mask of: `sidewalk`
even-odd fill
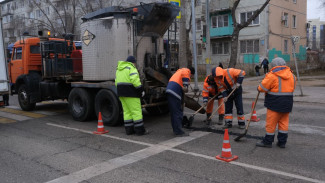
[[[316,103],[325,104],[325,76],[302,76],[303,77],[300,77],[302,86],[303,96],[300,96],[301,94],[300,88],[298,84],[298,81],[294,94],[294,102],[299,102]],[[265,76],[260,76],[258,77],[253,77],[245,78],[243,84],[243,99],[255,99],[257,94],[257,87],[260,83],[264,77]],[[198,82],[198,86],[200,90],[200,92],[203,88],[203,82]],[[259,100],[263,100],[264,102],[264,94],[260,93]],[[192,88],[194,88],[194,83],[191,83]]]

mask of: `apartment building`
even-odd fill
[[[270,60],[278,56],[283,58],[287,61],[293,60],[291,36],[298,36],[300,39],[296,46],[296,55],[299,60],[305,60],[306,56],[306,18],[307,0],[302,0],[298,1],[294,0],[271,0],[270,2],[264,10],[249,26],[240,31],[238,51],[238,63],[246,64],[247,63],[259,63],[266,57]],[[228,63],[230,58],[231,38],[233,31],[233,21],[231,13],[233,1],[223,0],[216,0],[212,5],[210,1],[210,32],[211,42],[212,64],[216,64],[219,62]],[[254,11],[262,6],[265,1],[253,0],[242,0],[238,6],[236,12],[236,20],[240,23],[247,20],[252,15]]]
[[[321,50],[319,51],[325,50],[325,21],[321,21],[319,17],[318,19],[308,19],[307,34],[307,47],[313,50]]]

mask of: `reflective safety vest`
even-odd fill
[[[246,74],[245,71],[238,69],[231,68],[225,69],[220,68],[222,67],[217,67],[212,69],[212,75],[216,77],[221,76],[223,77],[221,78],[216,78],[217,84],[221,86],[223,86],[223,88],[220,88],[220,91],[224,93],[225,90],[230,90],[235,88],[236,87],[236,83],[242,84],[245,74]]]
[[[216,92],[216,88],[220,93],[220,89],[224,88],[222,86],[218,86],[216,79],[214,79],[216,84],[217,85],[209,85],[208,80],[209,76],[208,75],[205,79],[202,92],[203,102],[208,102],[209,95],[211,97],[212,97],[217,94]],[[219,99],[219,96],[218,97]]]
[[[187,68],[180,68],[182,69],[178,69],[176,72],[170,79],[165,92],[173,95],[180,100],[182,99],[183,93],[182,89],[185,85],[186,88],[189,84],[190,82],[191,71]]]
[[[141,97],[141,93],[143,90],[140,80],[139,74],[136,68],[131,62],[123,61],[118,61],[118,65],[116,73],[115,84],[117,88],[117,92],[119,97]]]
[[[296,83],[296,77],[292,72],[288,66],[275,66],[277,67],[273,67],[269,73],[267,73],[265,77],[261,83],[258,87],[259,92],[265,92],[266,94],[264,103],[265,107],[271,110],[278,112],[290,112],[292,111],[293,101],[293,93],[295,89]]]

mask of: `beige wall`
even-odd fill
[[[295,4],[292,0],[271,0],[269,7],[269,50],[276,48],[276,50],[280,50],[284,54],[288,54],[292,55],[292,49],[291,36],[295,35],[300,36],[300,40],[299,45],[306,46],[306,22],[307,0],[297,0]],[[282,21],[282,17],[284,13],[288,13],[288,26],[285,26],[284,22]],[[284,40],[288,40],[288,53],[284,53]],[[293,15],[296,15],[296,28],[293,27]],[[296,52],[299,52],[299,47],[297,44]],[[291,59],[292,61],[292,56]]]

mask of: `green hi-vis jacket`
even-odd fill
[[[141,97],[141,94],[143,90],[140,80],[139,74],[136,68],[131,62],[123,61],[118,61],[118,65],[116,73],[115,84],[117,88],[117,93],[119,97]]]

